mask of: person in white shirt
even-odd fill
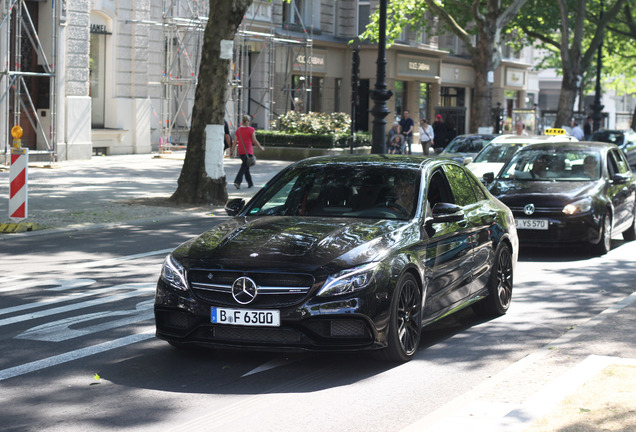
[[[580,141],[584,140],[584,132],[582,129],[574,119],[572,122],[572,127],[570,135]]]
[[[419,136],[420,142],[422,146],[424,156],[425,155],[429,155],[429,150],[433,142],[434,136],[434,131],[432,126],[428,123],[426,119],[422,119],[420,124],[419,131]]]

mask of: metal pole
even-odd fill
[[[602,54],[603,38],[598,48],[597,59],[596,81],[594,102],[591,108],[593,111],[593,131],[597,131],[601,128],[602,116],[602,111],[604,107],[601,103],[601,81],[602,59]],[[603,18],[603,1],[601,1],[601,8],[599,18],[601,21]]]
[[[378,48],[377,69],[375,89],[371,93],[371,97],[374,101],[374,105],[371,112],[374,117],[373,123],[372,142],[372,148],[371,152],[374,154],[382,154],[386,153],[385,138],[385,127],[386,123],[385,118],[390,112],[386,105],[386,101],[394,94],[389,90],[387,90],[386,79],[386,20],[388,0],[380,0],[379,11],[379,31]]]
[[[360,55],[359,56],[360,48],[360,40],[357,36],[353,42],[352,64],[351,85],[352,90],[351,109],[351,138],[350,153],[353,154],[354,150],[354,146],[356,127],[357,108],[359,104],[359,77]]]

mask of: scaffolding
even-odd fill
[[[228,98],[225,115],[233,129],[238,125],[243,114],[249,114],[254,118],[263,118],[265,124],[258,124],[258,128],[269,129],[279,115],[291,109],[297,109],[301,106],[311,109],[311,100],[308,96],[311,91],[312,69],[311,62],[306,61],[301,64],[296,60],[300,56],[308,60],[312,54],[312,39],[302,23],[301,16],[294,2],[291,3],[299,23],[301,37],[276,35],[272,3],[256,0],[247,13],[235,36],[232,61],[228,75]],[[191,120],[191,111],[196,87],[205,27],[207,23],[207,3],[199,0],[164,0],[163,23],[165,46],[162,82],[161,118],[162,128],[159,146],[160,150],[174,146],[186,145]],[[276,66],[277,54],[286,62],[278,84]],[[301,85],[296,87],[290,85],[293,73],[299,74]],[[283,107],[276,109],[277,92],[282,92]],[[300,104],[293,103],[295,97],[300,99]]]
[[[31,7],[39,7],[39,23],[35,24],[25,0],[2,0],[2,12],[0,24],[0,55],[2,71],[0,73],[0,129],[5,137],[4,158],[6,164],[10,150],[9,130],[16,125],[22,127],[25,131],[23,146],[31,148],[30,154],[45,154],[51,163],[55,162],[56,140],[57,89],[56,82],[57,31],[61,22],[65,23],[66,11],[62,6],[57,6],[58,2],[51,2],[49,11],[45,9],[46,4],[31,2]],[[39,38],[39,27],[50,30],[50,36]],[[43,47],[42,40],[47,41],[51,44]],[[48,100],[41,96],[48,93]],[[46,25],[46,19],[50,19],[50,25]]]

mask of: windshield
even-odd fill
[[[538,180],[563,181],[581,181],[598,180],[600,176],[600,152],[589,149],[570,149],[562,147],[555,148],[544,148],[540,149],[526,148],[519,151],[512,159],[504,169],[501,178],[527,181]]]
[[[480,137],[463,137],[459,136],[461,137],[457,137],[451,141],[445,150],[446,153],[477,153],[482,150],[482,148],[492,139],[487,139]]]
[[[276,215],[301,216],[374,218],[385,219],[409,219],[414,216],[419,192],[420,179],[419,170],[415,168],[384,166],[376,164],[353,165],[335,164],[326,164],[289,170],[275,182],[267,186],[266,190],[251,205],[247,215]]]
[[[482,150],[475,158],[473,162],[502,163],[507,162],[522,145],[522,144],[491,143]]]
[[[603,131],[598,131],[593,133],[591,140],[594,141],[598,141],[610,143],[618,145],[624,144],[623,143],[625,135],[621,132]]]

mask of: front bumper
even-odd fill
[[[602,230],[602,218],[597,216],[592,211],[585,214],[577,215],[554,214],[550,215],[527,216],[521,212],[513,212],[515,219],[544,219],[548,221],[548,230],[543,230],[525,229],[517,228],[518,237],[521,245],[537,245],[548,244],[556,246],[559,245],[570,245],[578,243],[584,243],[595,244],[600,241]]]
[[[159,279],[155,303],[156,336],[169,342],[182,345],[187,344],[256,350],[289,351],[322,351],[378,349],[386,346],[386,326],[388,322],[389,301],[372,294],[335,300],[331,299],[318,302],[315,298],[310,298],[296,305],[279,308],[281,317],[281,325],[277,327],[267,327],[212,324],[210,307],[218,305],[205,302],[198,298],[190,291],[185,292],[173,289],[163,281]]]

